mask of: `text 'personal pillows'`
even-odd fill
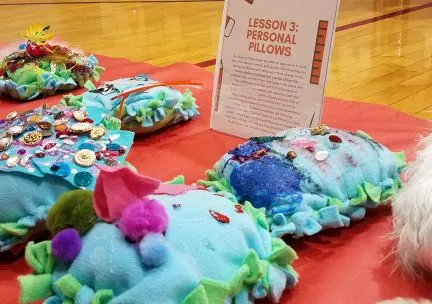
[[[403,153],[393,153],[363,132],[352,133],[320,125],[314,128],[297,128],[288,130],[272,137],[253,138],[228,152],[216,164],[213,170],[207,172],[208,180],[200,183],[216,192],[231,193],[240,201],[265,210],[273,235],[278,236],[289,234],[296,236],[313,235],[326,228],[336,228],[349,226],[351,220],[363,219],[367,208],[373,208],[385,202],[395,194],[401,185],[400,173],[405,164]]]
[[[151,80],[145,75],[141,75],[131,78],[118,79],[110,82],[106,82],[100,87],[91,89],[86,93],[80,96],[66,95],[60,103],[72,106],[89,106],[99,108],[104,110],[105,114],[104,124],[111,125],[115,125],[122,129],[132,131],[139,135],[143,135],[151,133],[177,123],[195,118],[199,115],[196,99],[192,95],[192,93],[188,88],[182,93],[170,86],[195,86],[190,82],[177,82],[165,83]]]
[[[127,168],[112,168],[102,167],[92,196],[82,190],[67,192],[57,202],[48,218],[65,218],[62,214],[72,212],[64,207],[80,197],[83,204],[92,207],[94,211],[81,220],[77,220],[60,230],[51,231],[56,234],[52,240],[36,244],[30,243],[26,250],[26,260],[33,269],[33,274],[19,277],[21,288],[20,303],[30,303],[39,299],[45,299],[44,303],[145,304],[163,303],[168,304],[193,304],[197,303],[218,304],[228,303],[245,304],[267,297],[277,303],[283,290],[295,286],[298,277],[291,264],[296,258],[295,252],[280,239],[272,238],[265,222],[260,221],[259,211],[250,206],[243,207],[228,199],[209,191],[181,184],[163,184],[156,180],[135,174]],[[98,220],[83,230],[82,222],[91,222],[92,216]]]
[[[0,94],[8,95],[16,99],[25,101],[34,99],[40,97],[50,96],[60,92],[70,91],[76,88],[82,88],[87,83],[98,81],[103,68],[99,66],[96,58],[92,55],[87,57],[80,51],[69,47],[62,43],[58,43],[50,42],[54,35],[50,32],[50,26],[36,25],[29,25],[23,35],[26,41],[18,46],[12,53],[6,55],[0,62]]]
[[[134,133],[126,131],[110,130],[101,125],[102,113],[99,109],[89,107],[85,110],[62,106],[49,107],[45,105],[39,108],[19,114],[15,112],[9,113],[5,119],[0,121],[0,251],[8,250],[14,245],[26,240],[34,231],[38,227],[45,221],[48,211],[62,193],[70,190],[79,188],[92,190],[99,171],[95,165],[102,164],[115,167],[125,165],[125,160],[133,141]]]

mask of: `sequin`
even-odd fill
[[[16,152],[20,155],[25,155],[26,154],[26,150],[22,149],[21,149]]]
[[[20,157],[18,155],[14,155],[14,156],[8,158],[6,162],[6,166],[10,168],[15,166],[19,163]]]
[[[80,187],[86,187],[90,185],[93,182],[94,178],[92,174],[88,172],[82,171],[84,172],[79,172],[75,175],[74,180],[75,184]]]
[[[105,158],[105,160],[104,161],[107,166],[114,167],[119,167],[121,166],[120,162],[117,161],[117,160],[109,158]]]
[[[1,160],[3,160],[4,161],[9,159],[9,155],[5,154],[2,154],[1,156]]]
[[[33,132],[26,133],[20,140],[23,144],[29,146],[33,146],[37,145],[41,142],[43,137],[42,136],[41,132],[37,131],[33,131]]]
[[[8,134],[15,137],[16,136],[17,136],[23,133],[24,132],[24,128],[22,126],[16,125],[11,127],[6,131],[7,133]]]
[[[61,177],[65,177],[67,176],[71,173],[71,169],[68,163],[60,162],[51,166],[50,170],[54,172],[57,175]]]
[[[71,126],[70,130],[75,133],[79,134],[91,131],[92,130],[92,126],[90,123],[84,122],[80,122],[82,123],[77,123]]]
[[[86,117],[83,121],[82,119],[82,122],[86,122],[92,124],[95,122],[90,118]]]
[[[56,146],[56,143],[50,143],[46,144],[43,148],[45,150],[49,150]]]
[[[297,156],[296,152],[294,151],[289,151],[287,154],[287,158],[291,160],[294,160]]]
[[[7,114],[6,119],[7,120],[9,121],[15,119],[17,117],[18,113],[16,111],[12,111],[14,112],[9,112],[11,113]]]
[[[74,160],[78,165],[86,167],[92,166],[95,162],[96,161],[96,157],[95,153],[91,150],[85,149],[77,151],[74,156]]]
[[[173,209],[177,209],[181,207],[181,204],[177,203],[173,204],[172,205]]]
[[[25,132],[29,132],[37,130],[35,129],[37,128],[33,125],[29,125],[25,128]]]
[[[67,145],[74,145],[75,143],[74,141],[68,138],[66,138],[62,140],[63,143]]]
[[[84,120],[86,117],[85,113],[81,111],[76,110],[78,111],[72,111],[72,116],[73,116],[75,120],[80,122]]]
[[[95,153],[97,161],[98,160],[102,160],[104,158],[103,153],[104,152],[99,151]]]
[[[318,151],[315,155],[315,159],[318,161],[323,161],[327,159],[329,155],[329,152],[327,151]]]
[[[107,150],[112,151],[117,151],[122,147],[118,144],[114,143],[110,143],[106,145]]]
[[[121,147],[118,151],[120,155],[123,155],[126,151],[127,150],[123,147]]]
[[[99,139],[106,134],[107,131],[105,127],[103,126],[95,126],[97,127],[93,127],[90,133],[90,138],[95,139],[93,140],[97,140]]]
[[[335,135],[330,135],[329,138],[330,142],[337,143],[342,143],[342,139],[339,136]]]
[[[37,158],[44,158],[45,157],[45,153],[41,152],[36,152],[35,155]]]
[[[238,204],[233,207],[235,207],[235,211],[238,213],[244,213],[243,209],[241,205]]]
[[[306,149],[307,150],[312,153],[316,150],[315,149],[313,146],[307,146]]]
[[[8,136],[6,136],[0,139],[0,151],[2,152],[8,150],[11,145],[13,140],[12,137]]]
[[[51,127],[51,123],[47,121],[42,121],[37,124],[39,128],[41,128],[43,130],[49,130]]]
[[[213,218],[217,220],[218,222],[225,223],[229,223],[230,221],[229,217],[227,217],[227,216],[215,211],[211,210],[209,210],[209,211]]]
[[[54,133],[52,131],[48,130],[44,130],[40,131],[40,132],[44,138],[51,137]]]
[[[93,151],[95,151],[95,146],[93,144],[89,143],[82,143],[78,148],[79,150],[86,149]]]
[[[322,124],[318,125],[318,126],[311,129],[311,134],[314,135],[322,135],[326,133],[327,131],[327,126],[323,124]]]
[[[27,122],[32,123],[36,123],[40,122],[41,118],[41,116],[39,115],[35,115],[31,116],[27,118]]]

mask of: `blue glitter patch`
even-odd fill
[[[88,143],[84,143],[80,145],[78,149],[80,150],[87,149],[93,151],[95,151],[95,146],[92,144]]]
[[[36,130],[36,127],[33,125],[29,125],[25,128],[25,132],[30,132]]]
[[[71,172],[71,168],[70,168],[69,164],[63,162],[59,162],[51,166],[50,170],[60,177],[64,177],[68,176]]]
[[[74,182],[77,186],[81,187],[85,187],[90,185],[93,181],[94,178],[92,174],[88,172],[83,171],[78,173],[77,173],[74,178]]]
[[[112,151],[117,151],[122,148],[121,147],[119,144],[114,143],[110,143],[106,145],[107,150]]]
[[[244,144],[237,147],[238,148],[233,149],[228,152],[230,154],[235,155],[238,157],[249,157],[251,156],[260,150],[264,149],[268,149],[267,148],[264,144],[253,142],[255,141],[249,141]]]
[[[300,186],[300,182],[303,178],[302,174],[295,168],[291,162],[280,160],[282,159],[266,156],[260,159],[235,166],[230,177],[230,185],[234,188],[240,199],[252,202],[255,208],[259,208],[263,207],[270,209],[271,204],[279,197],[295,195],[301,192]]]

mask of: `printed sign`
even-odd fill
[[[339,0],[225,0],[225,5],[216,68],[212,110],[211,128],[226,133],[242,137],[270,135],[289,128],[311,126],[317,124],[321,118],[327,72],[332,46]]]

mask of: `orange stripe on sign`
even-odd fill
[[[310,81],[311,84],[319,85],[320,81],[321,72],[322,66],[322,61],[324,53],[328,27],[328,21],[320,20],[318,26],[317,35],[314,54],[312,65]]]

